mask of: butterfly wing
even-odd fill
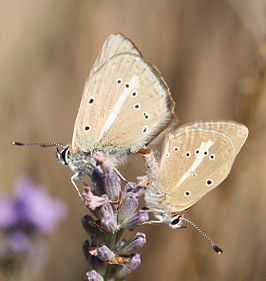
[[[140,51],[136,48],[133,42],[120,33],[113,33],[107,38],[102,47],[92,68],[91,73],[95,72],[105,63],[112,57],[119,54],[128,53],[133,54],[138,56],[142,56],[141,55]]]
[[[164,149],[159,171],[157,184],[160,191],[166,194],[164,202],[165,206],[168,206],[168,211],[172,213],[178,212],[188,208],[197,202],[208,192],[217,186],[228,176],[236,155],[234,144],[232,140],[227,134],[217,130],[207,128],[203,129],[205,124],[198,128],[191,126],[177,130],[175,134],[169,135],[165,142]],[[243,137],[241,147],[245,141]]]
[[[90,151],[96,150],[107,151],[112,153],[119,152],[135,152],[145,144],[149,143],[156,135],[161,130],[167,126],[173,115],[173,111],[174,103],[170,95],[168,87],[156,69],[149,64],[141,57],[134,54],[127,53],[113,56],[100,66],[96,72],[92,73],[86,83],[80,107],[76,119],[72,141],[72,146],[73,150]]]
[[[220,121],[198,121],[186,124],[180,127],[179,128],[179,132],[180,134],[183,130],[194,129],[199,129],[216,130],[226,135],[232,140],[235,151],[236,156],[239,152],[248,136],[248,128],[244,125],[234,121],[222,120],[218,120]]]

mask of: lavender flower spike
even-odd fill
[[[132,229],[146,222],[149,218],[147,212],[138,212],[139,198],[142,194],[142,187],[138,187],[135,183],[127,183],[124,189],[121,188],[121,183],[119,178],[115,171],[102,166],[99,164],[92,173],[91,178],[94,188],[84,190],[86,208],[90,210],[90,215],[82,217],[82,223],[84,228],[91,237],[83,243],[83,251],[87,260],[94,270],[87,272],[87,280],[100,280],[111,281],[123,279],[138,267],[141,261],[140,255],[133,252],[142,247],[146,242],[145,234],[141,233],[137,233],[134,237],[128,240],[122,239],[123,232],[128,228]]]

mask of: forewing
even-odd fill
[[[229,173],[235,158],[235,154],[233,144],[230,138],[226,135],[214,130],[194,129],[188,128],[180,133],[179,132],[175,135],[169,135],[168,139],[166,143],[160,167],[158,182],[159,190],[166,193],[165,205],[168,205],[172,213],[178,212],[187,209],[198,201],[208,192],[213,189],[223,181],[227,177]]]
[[[72,143],[72,147],[77,150],[86,151],[90,151],[94,149],[111,152],[124,151],[135,152],[145,144],[149,143],[160,130],[167,126],[173,115],[174,102],[172,100],[167,86],[157,71],[141,57],[130,54],[123,54],[111,58],[96,72],[92,75],[86,83],[80,107],[74,128]]]
[[[192,129],[214,130],[216,130],[223,134],[225,134],[232,140],[235,152],[235,155],[237,155],[245,142],[248,136],[248,128],[244,125],[234,121],[220,120],[218,121],[198,121],[190,123],[180,127],[179,129],[179,133],[180,133],[185,130]]]
[[[119,33],[114,33],[110,35],[109,36],[104,43],[100,51],[92,68],[91,74],[92,73],[94,73],[112,57],[119,54],[128,53],[133,54],[138,56],[142,56],[139,50],[135,47],[134,43],[124,36],[123,34]]]

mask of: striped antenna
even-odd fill
[[[48,142],[40,143],[31,143],[15,142],[16,141],[12,142],[13,145],[24,146],[32,146],[47,147],[56,147],[54,146],[58,147],[59,146],[64,148],[67,147],[63,144],[57,143]]]
[[[213,249],[217,254],[222,254],[223,252],[223,250],[218,246],[216,244],[205,232],[191,221],[186,218],[184,218],[183,215],[180,219],[190,224],[194,229],[198,231],[205,240],[207,240],[207,241]]]

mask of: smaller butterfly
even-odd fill
[[[182,227],[182,221],[187,221],[201,233],[210,243],[217,252],[220,250],[208,236],[194,224],[182,216],[180,212],[184,211],[196,203],[207,193],[219,185],[228,175],[236,157],[247,138],[248,134],[248,127],[233,121],[200,121],[184,125],[168,135],[165,140],[161,159],[153,152],[144,156],[145,161],[148,168],[148,173],[151,183],[145,193],[145,200],[148,208],[159,221],[151,221],[151,223],[159,223],[164,222],[174,229]]]

